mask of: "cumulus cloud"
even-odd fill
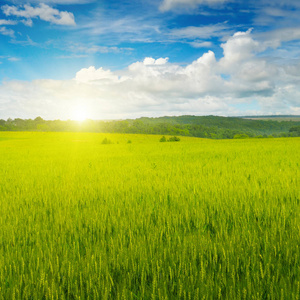
[[[224,55],[220,62],[223,68],[228,71],[233,69],[239,68],[242,61],[247,61],[255,56],[255,53],[262,52],[266,47],[251,37],[251,29],[246,32],[238,32],[228,39],[227,42],[221,45]]]
[[[215,6],[213,5],[221,4],[225,2],[228,2],[228,0],[163,0],[162,5],[161,3],[160,9],[163,11],[168,11],[178,7],[185,7],[192,8],[197,6],[200,5]]]
[[[29,25],[31,24],[30,19],[39,17],[42,20],[55,24],[60,25],[67,25],[69,26],[76,25],[74,17],[72,13],[65,11],[60,11],[49,6],[46,4],[42,3],[36,7],[26,4],[22,6],[12,6],[6,5],[2,6],[3,13],[7,16],[12,16],[21,17],[25,18],[25,22]]]
[[[143,62],[144,65],[164,65],[168,62],[169,58],[164,58],[154,59],[151,57],[146,57]]]
[[[190,114],[245,115],[253,113],[253,103],[255,103],[255,112],[263,114],[274,113],[293,113],[300,110],[300,62],[287,65],[277,64],[262,57],[257,54],[265,50],[266,45],[262,42],[255,40],[250,30],[236,33],[222,44],[223,54],[222,59],[216,59],[214,52],[208,51],[191,63],[185,66],[169,62],[169,58],[159,58],[147,57],[130,65],[126,69],[114,71],[93,66],[79,70],[72,80],[36,80],[31,82],[13,81],[4,82],[0,87],[0,104],[10,114],[5,116],[0,110],[0,118],[7,117],[34,117],[38,115],[50,119],[60,118],[65,119],[72,118],[73,108],[79,105],[85,106],[90,113],[89,117],[95,119],[105,119],[182,114]],[[251,110],[245,109],[250,103]]]
[[[118,80],[118,76],[114,75],[110,70],[105,70],[101,67],[102,68],[97,69],[93,66],[88,67],[90,68],[84,68],[77,72],[75,77],[76,81],[81,82],[88,82],[90,83],[94,81],[116,81]]]

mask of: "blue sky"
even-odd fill
[[[251,0],[247,1],[231,0],[143,0],[107,1],[79,0],[17,1],[0,1],[0,118],[33,118],[40,116],[46,119],[115,119],[154,116],[192,114],[197,115],[221,115],[300,114],[300,2],[296,0]]]

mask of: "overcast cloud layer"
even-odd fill
[[[3,46],[0,55],[0,73],[2,80],[0,87],[0,118],[34,118],[39,115],[46,119],[73,119],[80,110],[90,119],[114,119],[152,116],[193,114],[198,115],[223,115],[300,114],[300,25],[297,17],[300,7],[296,1],[289,0],[283,6],[281,1],[249,1],[247,5],[236,8],[236,2],[228,0],[169,0],[129,4],[103,2],[102,7],[95,1],[74,0],[32,1],[23,2],[7,1],[1,6],[0,23],[0,38]],[[145,5],[152,9],[145,11]]]

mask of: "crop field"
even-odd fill
[[[180,142],[159,142],[160,136],[84,133],[58,133],[0,132],[0,299],[213,299],[300,299],[300,138],[225,140],[210,140],[180,137]],[[101,144],[105,138],[113,143]]]

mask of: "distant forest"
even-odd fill
[[[135,119],[109,121],[87,120],[82,122],[69,120],[65,121],[59,120],[45,120],[40,117],[33,119],[20,119],[20,118],[4,120],[0,118],[0,131],[42,131],[47,132],[51,131],[56,132],[78,132],[124,133],[145,134],[170,135],[175,135],[217,139],[249,138],[254,137],[260,138],[275,137],[295,137],[300,136],[300,118],[295,118],[295,120],[284,120],[286,116],[280,116],[278,120],[269,118],[264,120],[263,119],[234,117],[202,116],[195,116],[187,115],[187,116],[148,118],[144,117]]]

